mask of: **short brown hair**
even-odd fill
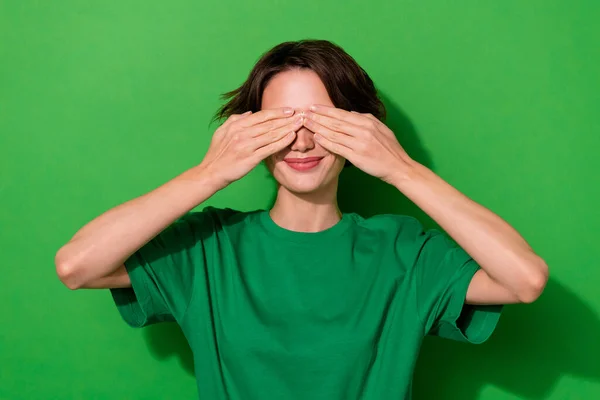
[[[250,73],[246,81],[238,88],[222,95],[222,99],[228,101],[215,113],[215,120],[223,120],[234,114],[241,114],[247,111],[258,112],[261,106],[263,91],[272,77],[281,72],[296,69],[310,69],[318,75],[323,83],[335,107],[347,110],[373,114],[377,119],[384,120],[386,112],[385,107],[379,98],[373,82],[364,69],[358,65],[356,61],[339,46],[325,40],[302,40],[281,43],[262,55]]]

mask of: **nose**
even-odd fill
[[[309,130],[305,127],[303,127],[297,131],[296,139],[292,142],[291,147],[291,151],[306,152],[311,150],[315,148],[314,136],[313,132]]]

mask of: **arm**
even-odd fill
[[[548,276],[548,268],[544,260],[537,255],[518,232],[496,214],[465,196],[423,165],[410,160],[399,169],[391,180],[393,185],[417,205],[434,220],[482,267],[475,275],[468,289],[466,302],[470,304],[488,304],[529,303],[537,299],[545,286]]]
[[[222,185],[211,178],[204,168],[196,166],[150,192],[107,211],[94,219],[80,229],[71,240],[59,249],[55,258],[56,270],[61,281],[70,289],[124,287],[131,285],[123,264],[128,257],[162,231],[178,218],[212,196]]]
[[[232,116],[215,131],[209,148],[201,164],[183,173],[149,193],[122,204],[102,214],[80,229],[70,241],[59,249],[55,257],[56,270],[61,281],[70,289],[87,288],[106,288],[127,287],[131,284],[123,263],[135,252],[184,214],[211,197],[214,193],[244,176],[262,160],[286,147],[294,140],[296,132],[301,126],[301,119],[293,116],[294,111],[288,107]]]
[[[545,286],[548,276],[548,268],[543,259],[536,255],[519,233],[497,215],[465,196],[424,166],[411,159],[403,149],[390,129],[370,114],[362,114],[320,105],[313,105],[304,124],[314,132],[316,141],[328,150],[347,159],[360,169],[393,185],[436,221],[481,267],[471,281],[465,301],[470,304],[487,304],[528,303],[537,299]]]

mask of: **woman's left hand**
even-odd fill
[[[351,112],[333,107],[321,105],[314,105],[306,115],[304,124],[307,128],[315,133],[315,140],[324,148],[347,159],[354,165],[369,174],[390,183],[397,177],[406,172],[412,161],[400,144],[391,130],[384,124],[371,114],[363,114],[356,112]]]

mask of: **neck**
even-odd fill
[[[318,191],[310,193],[295,193],[291,192],[280,185],[278,188],[277,197],[274,205],[270,211],[270,216],[275,223],[283,228],[294,231],[301,232],[317,232],[325,230],[333,226],[339,222],[341,218],[341,213],[338,207],[337,200],[337,184],[334,184],[332,188],[322,188]]]

